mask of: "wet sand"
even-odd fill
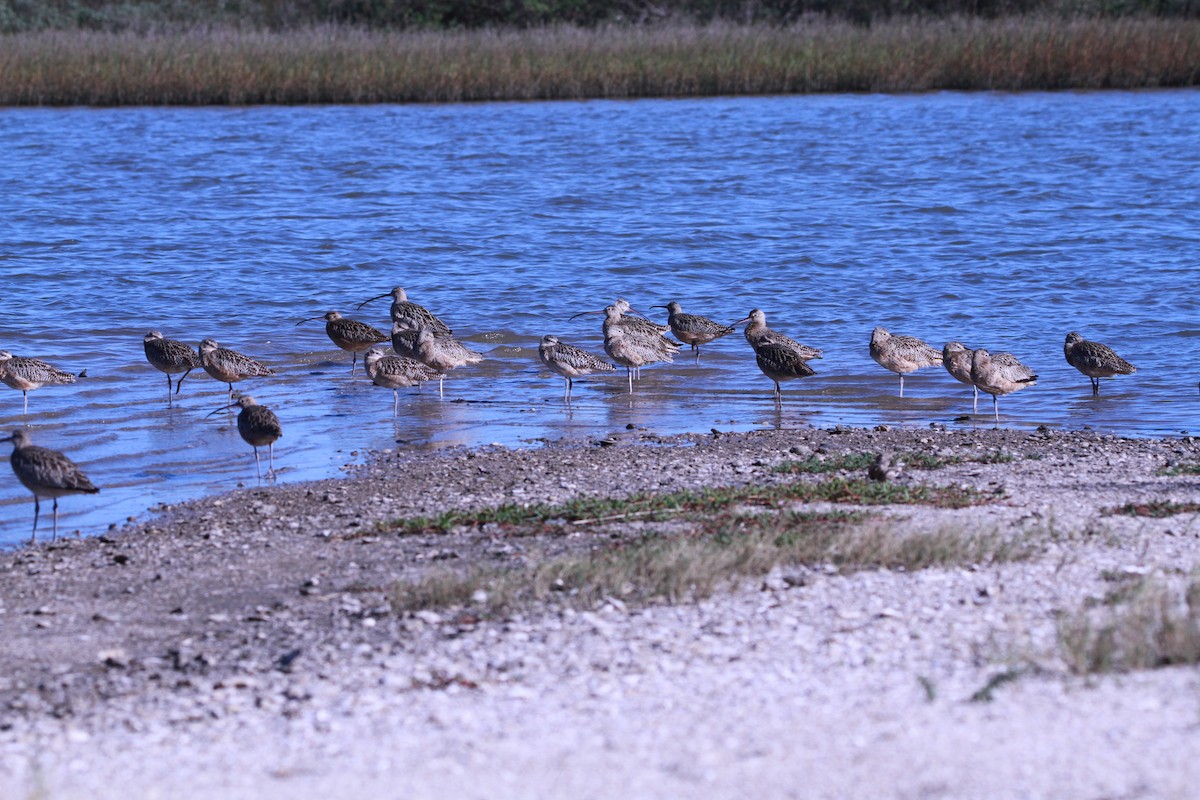
[[[1196,668],[1184,666],[1113,676],[1080,677],[1070,672],[1055,633],[1062,617],[1106,595],[1114,574],[1155,575],[1178,583],[1200,563],[1200,526],[1194,513],[1154,519],[1104,513],[1125,502],[1196,501],[1199,477],[1159,475],[1167,464],[1200,462],[1200,446],[1192,439],[1124,439],[1091,433],[842,428],[661,437],[639,433],[524,450],[493,448],[379,454],[354,477],[241,491],[176,506],[153,521],[102,536],[0,553],[0,796],[5,797],[391,797],[745,797],[1187,797],[1200,775]],[[918,452],[966,459],[937,470],[901,470],[898,482],[967,486],[1003,499],[961,510],[901,505],[880,510],[896,535],[939,529],[1035,537],[1040,547],[1032,560],[915,571],[840,571],[828,564],[790,568],[741,582],[698,602],[630,607],[616,598],[575,611],[553,603],[492,620],[455,607],[398,615],[388,601],[392,585],[446,566],[533,563],[565,551],[586,552],[628,529],[629,521],[597,522],[564,536],[515,536],[497,525],[402,537],[385,523],[446,510],[803,479],[771,471],[780,461],[869,451]],[[989,703],[969,700],[994,677],[1015,668],[1020,678],[997,686]],[[1013,458],[998,464],[969,460],[997,451]]]

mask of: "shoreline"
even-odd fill
[[[1187,756],[1200,743],[1195,710],[1186,700],[1199,683],[1193,666],[1108,675],[1075,674],[1057,637],[1060,624],[1129,574],[1179,584],[1200,562],[1200,526],[1195,511],[1156,519],[1104,513],[1124,503],[1195,503],[1197,476],[1158,474],[1165,466],[1200,464],[1200,444],[1193,438],[1131,439],[1093,433],[838,428],[638,438],[603,446],[585,440],[528,450],[497,448],[378,455],[353,477],[238,491],[181,504],[156,519],[109,535],[0,553],[0,627],[8,644],[0,659],[0,794],[11,796],[315,797],[340,785],[379,795],[401,785],[416,795],[541,796],[565,785],[585,796],[743,795],[747,785],[772,796],[801,778],[821,797],[871,789],[872,796],[992,796],[997,784],[1034,796],[1082,797],[1141,788],[1146,796],[1174,797],[1200,775]],[[896,485],[967,486],[996,499],[958,509],[913,505],[862,507],[891,536],[935,531],[1010,536],[1036,545],[1033,558],[912,570],[789,564],[691,602],[634,604],[612,597],[585,609],[552,600],[493,617],[472,606],[396,611],[391,589],[441,570],[493,566],[516,570],[561,555],[603,552],[612,542],[659,531],[649,521],[618,519],[549,530],[486,522],[404,534],[395,522],[457,509],[567,503],[581,498],[825,480],[775,472],[782,462],[882,451],[923,454],[944,464],[932,469],[900,468]],[[972,696],[1015,669],[990,691],[991,702],[969,702]]]

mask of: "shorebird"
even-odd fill
[[[416,345],[416,358],[422,363],[438,372],[439,386],[439,396],[443,396],[443,383],[446,372],[462,365],[481,362],[484,358],[483,354],[469,349],[459,341],[447,336],[443,337],[436,336],[431,328],[423,327],[418,330]]]
[[[812,376],[817,374],[794,349],[783,344],[772,342],[760,342],[755,346],[756,362],[763,373],[775,383],[774,397],[777,405],[782,404],[781,382]]]
[[[379,343],[388,341],[389,337],[374,327],[365,323],[344,317],[338,311],[329,311],[324,314],[302,320],[296,324],[323,318],[326,322],[326,334],[338,348],[352,352],[352,375],[356,364],[358,353],[364,352]]]
[[[27,392],[45,385],[61,385],[74,383],[77,376],[59,369],[39,359],[14,356],[8,350],[0,350],[0,380],[10,387],[22,391],[24,400],[24,414],[28,413],[28,401]],[[82,377],[86,374],[86,370],[78,376]]]
[[[680,303],[672,301],[665,305],[650,306],[654,308],[665,308],[668,312],[669,327],[674,336],[685,344],[690,345],[698,362],[701,345],[709,343],[734,331],[735,327],[723,325],[703,316],[682,313]]]
[[[1065,356],[1068,363],[1090,379],[1094,397],[1100,394],[1100,378],[1133,373],[1137,368],[1119,356],[1107,345],[1083,339],[1081,335],[1075,332],[1066,335],[1064,347]]]
[[[607,339],[609,330],[615,327],[628,334],[636,340],[645,342],[647,346],[656,351],[665,351],[673,354],[683,346],[663,335],[670,330],[669,325],[662,325],[640,316],[630,316],[639,313],[632,310],[628,301],[618,298],[613,304],[602,310],[585,311],[572,315],[571,319],[590,314],[606,315],[606,319],[602,326],[602,331]],[[640,379],[640,366],[634,366],[631,375],[632,379]],[[609,309],[615,309],[615,317],[609,317]]]
[[[402,287],[396,286],[391,291],[369,299],[359,304],[358,309],[375,300],[390,296],[394,299],[390,309],[390,317],[393,323],[399,323],[404,329],[417,330],[422,327],[429,327],[436,336],[451,336],[453,332],[444,322],[421,305],[408,301],[406,293]]]
[[[401,323],[393,323],[391,331],[391,340],[392,348],[396,355],[417,359],[417,341],[419,334],[419,330],[412,329],[403,327]]]
[[[57,510],[59,497],[74,494],[94,494],[100,491],[67,456],[55,450],[33,445],[26,430],[17,429],[10,436],[2,438],[0,442],[11,441],[14,446],[10,461],[13,470],[20,482],[33,493],[35,500],[35,516],[31,541],[35,541],[40,509],[39,497],[53,498],[53,541],[57,540]]]
[[[616,305],[606,307],[604,311],[606,318],[602,329],[605,337],[604,346],[605,351],[617,364],[626,367],[630,394],[633,390],[633,371],[645,365],[660,362],[672,362],[674,353],[679,347],[656,333],[649,335],[639,334],[627,329],[621,325],[622,313]]]
[[[215,340],[209,338],[200,342],[200,357],[202,366],[210,376],[229,385],[229,394],[230,406],[234,405],[232,383],[251,377],[271,376],[276,374],[274,370],[247,356],[236,351],[219,347]]]
[[[805,361],[823,358],[823,350],[799,343],[783,334],[768,327],[766,323],[765,313],[759,309],[753,309],[747,317],[731,324],[735,326],[748,322],[744,331],[745,338],[756,351],[759,344],[766,343],[780,344],[793,350]]]
[[[985,349],[978,349],[973,352],[971,370],[971,381],[980,390],[993,396],[994,418],[998,423],[998,396],[1005,395],[1035,384],[1037,376],[1029,367],[1023,364],[1012,353],[999,353],[993,356]]]
[[[874,327],[870,342],[870,355],[878,363],[886,369],[898,374],[900,382],[900,397],[903,397],[904,375],[925,367],[942,364],[942,354],[921,340],[914,337],[892,334],[882,327]]]
[[[394,396],[394,415],[398,413],[398,388],[417,386],[429,380],[444,377],[437,370],[422,363],[414,358],[403,356],[387,356],[381,348],[373,348],[364,355],[364,364],[368,374],[374,384],[386,388],[392,389]]]
[[[253,447],[256,464],[256,470],[260,481],[262,477],[258,448],[263,445],[269,447],[269,465],[268,478],[272,478],[276,475],[273,466],[273,443],[282,436],[282,429],[278,417],[270,408],[258,404],[252,396],[242,395],[235,402],[212,411],[208,416],[236,406],[242,408],[237,418],[238,431],[242,439]]]
[[[564,400],[570,401],[574,379],[596,372],[614,372],[616,367],[575,346],[561,342],[556,336],[546,335],[541,340],[539,346],[539,357],[543,364],[554,373],[565,378]]]
[[[165,338],[159,330],[146,333],[143,340],[146,358],[153,367],[165,373],[168,381],[168,404],[171,404],[173,394],[178,394],[181,388],[182,382],[192,370],[202,366],[199,354],[189,345],[181,341]],[[172,388],[171,374],[180,372],[184,373]]]
[[[947,343],[944,347],[942,353],[942,363],[951,376],[957,380],[972,387],[973,391],[973,413],[977,413],[977,406],[979,390],[971,378],[971,371],[972,359],[974,351],[966,347],[961,343],[956,341]]]

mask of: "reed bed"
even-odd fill
[[[583,28],[563,26],[530,30],[390,31],[327,27],[278,32],[226,29],[150,34],[123,32],[46,31],[0,36],[0,105],[213,105],[473,101],[661,97],[832,92],[911,92],[933,90],[1021,90],[1174,87],[1195,85],[1200,74],[1200,20],[1133,18],[1075,20],[1026,16],[1003,19],[896,20],[865,27],[830,20],[806,22],[786,28],[725,23]]]

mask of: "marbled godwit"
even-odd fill
[[[210,338],[200,342],[200,353],[201,363],[206,372],[214,378],[229,385],[230,406],[234,404],[232,383],[251,377],[274,376],[276,372],[255,360],[234,350],[219,347],[216,341]]]
[[[358,353],[371,349],[374,345],[388,341],[389,337],[379,330],[365,323],[344,317],[338,311],[329,311],[324,314],[302,320],[296,324],[323,318],[326,322],[326,334],[338,348],[352,352],[352,375],[355,367]]]
[[[53,498],[53,541],[57,539],[57,514],[58,498],[72,494],[94,494],[100,491],[67,456],[57,451],[31,444],[27,431],[19,429],[0,441],[13,441],[14,447],[10,461],[13,470],[20,482],[33,493],[35,500],[35,516],[31,541],[36,541],[36,533],[40,510],[39,496]]]
[[[633,370],[648,364],[660,362],[672,362],[674,353],[679,348],[657,333],[649,336],[636,333],[621,325],[622,313],[617,306],[613,305],[604,310],[606,317],[603,327],[605,352],[619,365],[626,367],[628,376],[629,391],[632,395],[633,377]]]
[[[364,355],[364,363],[368,374],[375,385],[392,389],[394,396],[394,415],[398,413],[398,388],[417,386],[429,380],[443,377],[437,370],[422,363],[416,359],[404,356],[386,356],[381,348],[373,348]]]
[[[680,302],[671,301],[664,306],[650,306],[654,308],[665,308],[669,314],[668,321],[671,332],[682,342],[691,346],[697,362],[700,354],[700,346],[709,343],[734,331],[735,327],[723,325],[703,316],[682,313]]]
[[[774,395],[777,405],[782,403],[781,382],[812,376],[817,374],[794,349],[781,343],[761,341],[754,346],[757,363],[763,374],[774,381],[775,387]]]
[[[269,449],[269,465],[268,478],[273,478],[275,474],[273,466],[273,443],[282,436],[282,429],[278,417],[270,408],[258,404],[252,396],[242,395],[235,402],[212,411],[208,416],[236,406],[241,408],[237,421],[238,431],[242,439],[253,447],[258,477],[262,478],[258,447],[266,445]]]
[[[944,347],[942,353],[942,363],[952,377],[959,381],[972,387],[973,391],[973,413],[977,413],[977,405],[979,390],[971,378],[971,371],[972,359],[974,351],[965,347],[961,342],[949,342]]]
[[[445,373],[462,365],[481,362],[484,358],[483,354],[469,349],[459,341],[449,337],[439,337],[428,327],[419,328],[416,344],[416,359],[439,372],[439,395],[443,396],[443,384]]]
[[[629,316],[634,312],[626,300],[619,298],[613,304],[602,310],[586,311],[572,315],[571,319],[590,314],[605,315],[606,319],[602,326],[602,331],[607,339],[609,330],[615,326],[631,336],[636,340],[645,342],[647,346],[656,350],[665,350],[673,355],[681,348],[680,344],[664,336],[664,333],[670,330],[669,326],[660,324],[640,316]],[[631,379],[640,379],[640,366],[632,368]],[[615,309],[615,317],[609,315],[610,309]]]
[[[1137,370],[1134,366],[1119,356],[1108,346],[1097,342],[1086,340],[1078,333],[1072,332],[1066,336],[1064,347],[1065,356],[1068,363],[1090,379],[1094,397],[1100,394],[1100,378],[1111,377],[1120,374],[1131,374]]]
[[[942,364],[942,354],[921,340],[914,337],[892,334],[882,327],[874,327],[870,342],[870,354],[873,359],[886,369],[898,374],[900,382],[900,397],[903,397],[904,375],[925,367]]]
[[[161,332],[151,331],[145,335],[143,340],[146,358],[153,367],[165,373],[168,381],[168,404],[172,402],[172,387],[177,395],[181,388],[182,382],[192,370],[202,366],[199,354],[185,342],[165,338]],[[183,374],[173,388],[171,374],[183,372]]]
[[[24,407],[23,413],[27,414],[28,408],[27,392],[45,385],[61,385],[74,383],[77,376],[59,369],[39,359],[13,356],[8,350],[0,350],[0,380],[10,387],[23,391]]]
[[[392,348],[396,355],[414,359],[417,359],[417,340],[419,336],[419,330],[402,327],[401,323],[393,323],[391,331],[391,340]]]
[[[768,327],[766,323],[765,313],[759,309],[753,309],[747,317],[734,323],[734,327],[743,323],[748,323],[744,331],[745,338],[756,351],[759,344],[766,343],[780,344],[793,350],[805,361],[823,358],[822,350],[799,343],[783,334]]]
[[[539,357],[543,364],[554,373],[564,377],[564,400],[570,401],[574,379],[596,372],[611,372],[616,370],[614,366],[575,346],[561,342],[556,336],[546,335],[541,340],[539,346]]]
[[[976,349],[972,355],[971,377],[972,383],[982,391],[992,395],[993,399],[995,419],[998,423],[998,396],[1005,395],[1035,384],[1037,376],[1029,367],[1023,364],[1012,353],[999,353],[993,356],[985,349]]]
[[[358,310],[371,301],[391,296],[393,300],[390,310],[390,317],[393,323],[399,323],[404,329],[417,330],[422,327],[429,327],[436,336],[451,336],[453,332],[444,322],[421,305],[408,301],[405,290],[397,285],[390,292],[371,298],[358,305]]]

